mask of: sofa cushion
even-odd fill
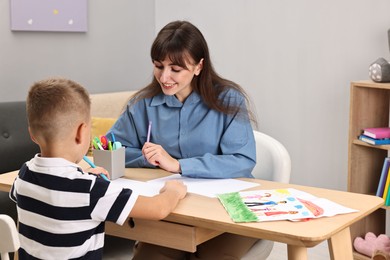
[[[92,126],[91,133],[92,137],[98,136],[96,137],[98,137],[101,135],[105,135],[108,131],[113,125],[116,121],[118,119],[114,118],[106,118],[96,117],[92,117]]]
[[[118,119],[114,118],[106,118],[96,117],[92,117],[91,130],[91,143],[89,148],[88,155],[92,156],[92,148],[93,150],[92,143],[92,139],[95,137],[100,137],[101,135],[105,135],[112,126],[116,121]]]
[[[32,141],[28,132],[28,126],[26,112],[26,104],[24,100],[19,102],[0,102],[0,148],[0,174],[3,173],[20,169],[23,163],[33,158],[35,154],[39,152],[39,146]]]
[[[127,103],[131,97],[136,91],[125,91],[123,92],[113,92],[94,94],[90,94],[91,100],[91,113],[92,117],[111,118],[118,118],[121,113],[125,110]]]

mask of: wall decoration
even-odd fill
[[[10,0],[11,20],[11,31],[45,31],[68,32],[87,32],[87,0]]]

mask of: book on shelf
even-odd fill
[[[363,135],[376,139],[379,139],[390,138],[390,127],[379,127],[375,128],[364,128],[363,131]]]
[[[281,220],[299,221],[341,214],[356,212],[357,210],[345,207],[329,200],[323,198],[319,198],[305,192],[291,188],[285,189],[259,190],[226,193],[216,195],[226,210],[233,222],[257,222]]]
[[[384,191],[386,183],[388,177],[390,162],[390,158],[388,157],[387,156],[384,160],[384,161],[381,173],[377,190],[376,195],[376,196],[381,197],[383,197],[384,193]]]
[[[380,139],[370,138],[372,137],[367,136],[362,134],[362,135],[359,136],[359,140],[363,141],[364,142],[368,143],[372,145],[386,145],[390,144],[390,138]]]
[[[382,197],[384,200],[385,202],[386,200],[389,192],[390,178],[389,174],[388,173],[387,178],[385,184],[384,191]]]
[[[389,195],[390,190],[389,188],[388,192],[385,202],[385,206],[390,206],[390,193]]]

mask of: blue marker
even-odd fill
[[[96,165],[86,156],[83,157],[84,161],[86,161],[92,168],[96,168]],[[110,181],[107,177],[107,176],[102,173],[100,173],[100,176],[104,179],[109,182]]]
[[[122,144],[120,142],[116,141],[115,137],[113,133],[111,133],[112,145],[112,150],[116,150],[122,147]]]

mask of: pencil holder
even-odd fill
[[[99,166],[104,168],[109,172],[111,181],[112,180],[114,180],[123,176],[124,176],[125,168],[125,149],[126,148],[122,147],[121,148],[114,150],[100,150],[94,149],[93,152],[93,157],[95,165]]]

